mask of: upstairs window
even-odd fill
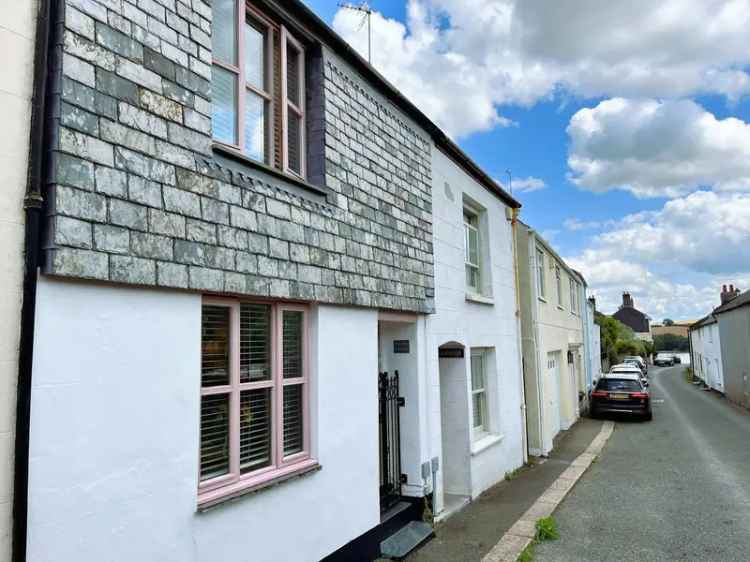
[[[545,260],[544,253],[541,249],[537,248],[536,253],[537,286],[538,292],[539,297],[544,298],[546,297],[545,272]]]
[[[570,310],[573,314],[577,314],[577,284],[571,277],[569,281],[570,287]]]
[[[202,310],[202,335],[199,482],[199,504],[210,503],[219,498],[252,488],[315,465],[310,457],[309,430],[307,343],[307,310],[300,306],[236,301],[232,299],[205,299]]]
[[[213,4],[213,57],[212,86],[213,106],[212,115],[213,137],[216,142],[241,153],[249,158],[302,178],[306,175],[305,152],[305,52],[302,44],[293,37],[286,28],[250,6],[236,0],[215,0]]]
[[[479,219],[478,215],[465,208],[463,213],[465,240],[465,258],[466,284],[469,292],[476,294],[481,294],[481,276],[480,253],[480,242]]]
[[[557,303],[559,307],[563,307],[562,286],[562,278],[561,271],[560,267],[556,265],[555,268],[556,290]]]

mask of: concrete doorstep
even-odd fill
[[[481,562],[515,562],[523,551],[533,541],[536,531],[536,522],[541,518],[550,516],[599,454],[613,432],[614,422],[608,421],[603,424],[599,433],[584,452],[579,455],[564,472],[560,475],[484,557]]]

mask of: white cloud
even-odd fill
[[[605,227],[614,225],[615,221],[582,221],[576,218],[569,218],[564,221],[563,225],[565,229],[574,232],[578,231],[600,229]]]
[[[541,190],[547,187],[546,183],[541,179],[530,176],[525,178],[512,179],[512,191],[515,193],[527,193]],[[506,189],[508,188],[507,183],[502,185]]]
[[[691,100],[661,101],[646,99],[634,100],[616,98],[603,101],[593,108],[582,109],[573,116],[567,129],[571,142],[568,160],[571,181],[582,188],[598,192],[619,189],[627,190],[640,197],[666,196],[675,197],[709,185],[720,191],[728,191],[750,189],[750,125],[736,118],[718,119]]]
[[[619,305],[621,291],[629,290],[641,301],[640,308],[657,319],[665,315],[675,318],[698,318],[718,305],[719,286],[724,283],[733,283],[746,289],[750,283],[750,194],[701,191],[667,202],[661,210],[627,216],[608,231],[593,237],[590,246],[579,254],[568,259],[569,263],[582,272],[603,309],[612,312]]]
[[[552,96],[561,89],[579,96],[679,97],[702,93],[719,93],[734,101],[750,91],[750,78],[743,68],[750,63],[750,51],[747,47],[747,30],[750,26],[750,4],[745,0],[634,0],[627,2],[523,0],[408,0],[406,23],[373,14],[373,65],[452,135],[458,136],[511,124],[497,109],[505,104],[529,105]],[[333,27],[363,55],[367,54],[367,31],[360,26],[361,15],[341,9],[334,18]]]

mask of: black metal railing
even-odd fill
[[[401,495],[401,485],[404,479],[401,473],[400,442],[400,407],[404,406],[404,399],[399,396],[399,374],[396,370],[391,376],[387,372],[379,373],[379,402],[380,454],[380,497],[381,511],[385,511],[397,502]]]

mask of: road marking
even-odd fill
[[[503,536],[484,558],[481,562],[515,562],[526,547],[532,542],[536,529],[536,521],[540,518],[551,515],[603,448],[613,431],[615,423],[611,421],[606,421],[597,435],[584,452],[579,455],[570,465]]]
[[[663,399],[654,399],[653,398],[652,403],[657,404],[661,404],[665,403],[665,400]]]

